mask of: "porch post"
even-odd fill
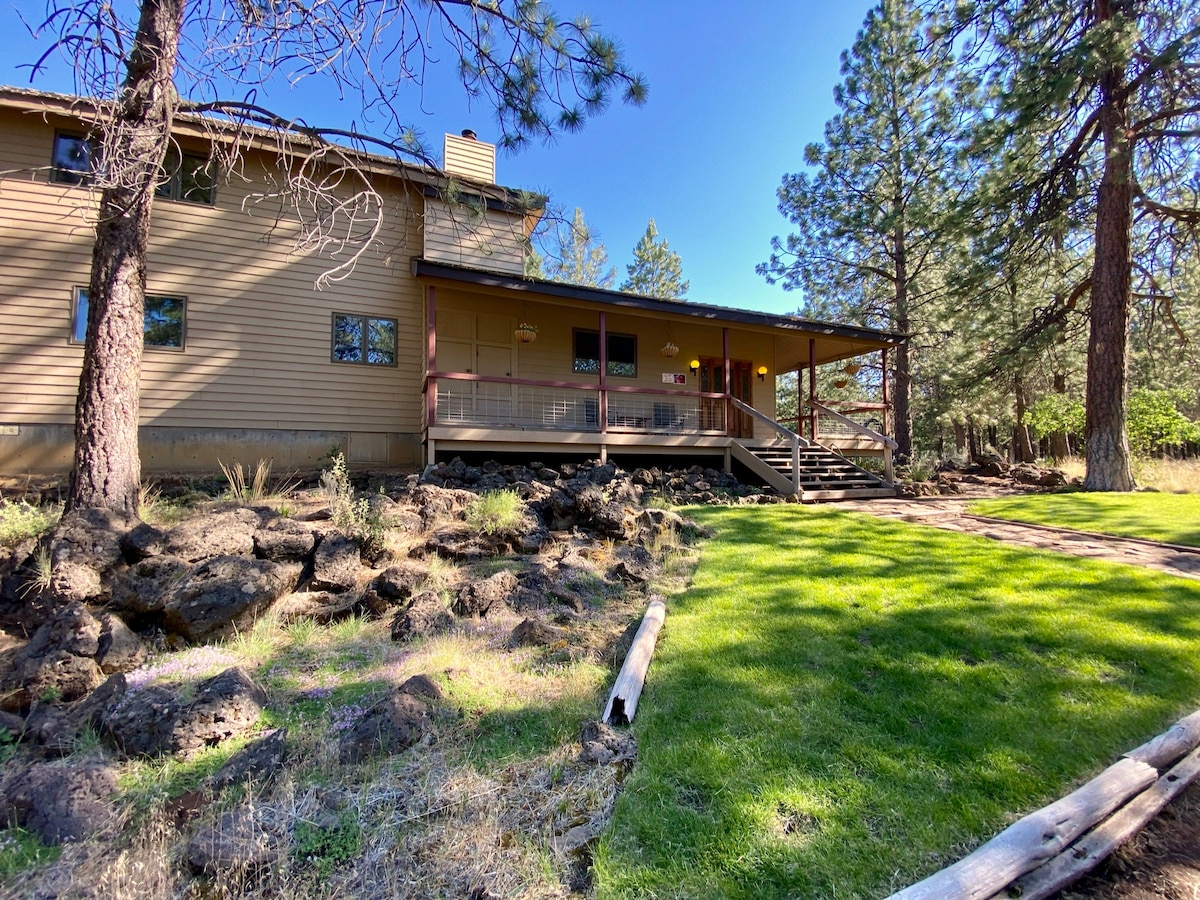
[[[608,401],[606,386],[607,378],[607,344],[606,313],[602,311],[598,313],[599,321],[598,327],[599,335],[599,386],[598,415],[600,434],[607,433]],[[604,455],[602,447],[602,460]]]
[[[725,412],[727,436],[732,436],[733,424],[732,384],[730,365],[730,349],[729,330],[726,326],[722,330],[723,354],[723,366],[724,380],[723,389],[725,396]]]
[[[428,285],[427,290],[426,378],[425,380],[427,428],[436,423],[437,391],[436,379],[430,377],[430,373],[436,371],[436,292],[434,286]],[[434,440],[426,435],[427,451],[427,463],[434,464]]]
[[[883,429],[885,436],[891,437],[891,415],[889,399],[888,376],[888,351],[886,347],[881,349],[881,399],[884,407],[883,412]],[[885,445],[884,450],[885,480],[890,484],[894,484],[895,479],[894,475],[893,452],[890,446]]]
[[[818,436],[818,415],[816,409],[810,405],[816,398],[816,361],[815,338],[809,338],[809,360],[808,371],[810,414],[810,438],[816,442]]]

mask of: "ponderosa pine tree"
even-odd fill
[[[560,224],[555,234],[556,247],[552,250],[545,266],[548,277],[554,281],[588,287],[611,288],[616,278],[616,268],[608,265],[606,246],[593,233],[581,209],[576,207],[570,224]]]
[[[621,290],[646,296],[664,299],[684,299],[690,285],[682,276],[682,264],[680,254],[671,250],[666,239],[658,240],[658,232],[654,218],[650,218],[646,231],[633,250],[633,262],[627,265],[627,278],[621,286]]]
[[[103,506],[132,516],[137,510],[141,476],[137,439],[147,245],[154,192],[162,176],[175,115],[190,112],[221,118],[228,126],[212,149],[225,169],[235,167],[241,147],[236,126],[248,123],[275,132],[282,147],[305,147],[281,196],[296,201],[328,243],[330,217],[352,207],[355,222],[335,249],[344,252],[333,277],[344,275],[379,230],[368,227],[372,216],[382,216],[382,205],[368,178],[335,142],[431,164],[412,128],[407,126],[405,85],[421,85],[430,72],[453,72],[470,95],[484,98],[495,109],[503,147],[517,148],[531,139],[578,128],[617,91],[634,104],[645,99],[644,83],[626,69],[615,43],[593,30],[585,19],[561,23],[541,0],[501,0],[485,4],[438,0],[415,4],[380,1],[279,3],[268,0],[148,0],[116,5],[107,0],[49,0],[47,18],[35,32],[51,41],[34,72],[62,57],[89,98],[93,139],[101,145],[93,181],[100,194],[89,293],[88,326],[76,413],[75,454],[67,507]],[[333,82],[343,95],[361,101],[363,118],[373,122],[373,135],[338,126],[325,128],[284,118],[256,103],[257,89],[278,79],[295,84],[315,75]],[[357,198],[330,203],[332,187],[315,176],[328,162],[337,169],[341,190],[357,179]],[[438,43],[451,59],[438,66]]]
[[[804,159],[814,173],[786,175],[778,191],[780,211],[798,230],[782,240],[774,238],[768,262],[758,265],[758,272],[786,289],[803,288],[806,313],[818,309],[841,318],[905,333],[923,331],[927,307],[940,296],[939,250],[954,226],[956,155],[959,149],[965,94],[956,90],[954,60],[947,44],[927,44],[924,34],[933,22],[909,0],[884,0],[868,14],[852,48],[842,58],[843,81],[834,92],[840,112],[826,124],[824,143],[807,146]],[[893,355],[895,436],[901,458],[912,454],[912,353],[917,347],[900,346]]]
[[[1090,275],[1074,290],[1061,294],[1061,304],[1085,295],[1089,298],[1086,419],[1087,489],[1125,491],[1133,488],[1127,432],[1128,335],[1135,269],[1133,237],[1135,227],[1168,233],[1177,245],[1193,244],[1200,211],[1194,186],[1194,144],[1200,123],[1200,14],[1193,0],[979,0],[955,6],[959,26],[949,31],[946,46],[969,38],[981,68],[990,78],[995,109],[978,123],[979,141],[1004,161],[1007,202],[1030,235],[1045,237],[1045,222],[1058,220],[1067,210],[1075,220],[1090,220],[1094,239]],[[1042,142],[1034,156],[1012,151],[1013,142],[1026,140],[1035,132]],[[1154,259],[1143,259],[1140,271],[1153,275]]]

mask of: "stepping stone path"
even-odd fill
[[[1200,580],[1200,549],[1083,531],[1014,522],[970,514],[965,507],[974,497],[953,498],[879,499],[864,501],[844,501],[836,504],[838,509],[848,509],[886,518],[978,535],[1011,544],[1043,549],[1112,562],[1142,566],[1175,575]]]

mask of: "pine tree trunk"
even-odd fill
[[[894,439],[897,443],[896,458],[897,462],[906,462],[911,459],[912,449],[911,395],[912,391],[911,360],[907,342],[903,342],[896,348],[894,368],[894,390],[892,399],[894,414]],[[907,333],[910,329],[906,244],[903,226],[903,215],[896,227],[894,239],[895,265],[895,286],[894,309],[896,329],[902,333]],[[900,200],[898,196],[897,203],[899,209]]]
[[[1057,461],[1065,460],[1070,454],[1071,450],[1067,434],[1063,432],[1055,432],[1050,435],[1050,456]],[[1066,379],[1064,373],[1054,373],[1053,378],[1053,389],[1057,394],[1066,394]]]
[[[101,194],[88,293],[89,307],[84,359],[76,405],[74,462],[66,508],[107,507],[131,517],[137,513],[141,478],[138,442],[140,367],[143,343],[146,260],[152,201],[169,141],[174,105],[173,77],[186,0],[142,0],[139,24],[120,97],[106,135],[105,186]]]
[[[1016,463],[1030,463],[1036,460],[1029,428],[1025,421],[1028,401],[1022,376],[1018,371],[1015,377],[1014,384],[1016,424],[1014,431],[1013,446],[1013,456]]]
[[[1123,92],[1126,80],[1124,63],[1112,67],[1101,79],[1101,109],[1100,120],[1105,156],[1104,167],[1098,195],[1095,235],[1095,258],[1092,277],[1088,355],[1085,440],[1087,468],[1084,489],[1103,491],[1129,491],[1134,488],[1126,429],[1127,349],[1131,285],[1132,153],[1128,137],[1128,101]],[[1111,0],[1096,0],[1096,20],[1101,23],[1114,17]]]

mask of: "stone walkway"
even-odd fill
[[[1142,566],[1176,575],[1200,580],[1200,549],[1058,528],[1006,521],[967,513],[966,505],[977,497],[935,497],[915,499],[881,499],[862,501],[843,501],[836,504],[838,509],[849,509],[881,517],[979,535],[1007,543],[1049,550],[1108,561]]]

